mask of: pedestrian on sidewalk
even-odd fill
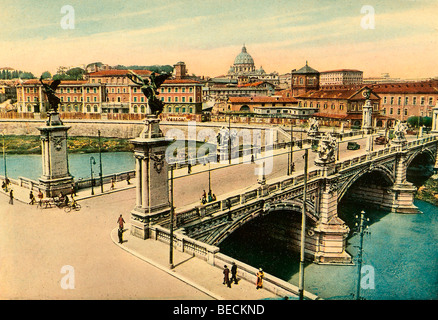
[[[128,185],[132,184],[130,182],[130,176],[128,172],[126,180]]]
[[[118,229],[118,235],[119,243],[122,244],[123,242],[123,229],[124,228],[120,227]]]
[[[32,205],[35,203],[35,198],[33,193],[32,190],[31,190],[29,194],[29,198],[30,200],[29,204]]]
[[[10,189],[10,194],[9,192],[10,197],[9,204],[13,205],[13,200],[14,198],[13,191],[14,190]]]
[[[119,225],[119,229],[122,229],[123,231],[124,224],[125,222],[122,216],[122,215],[121,213],[117,221]]]
[[[235,262],[232,262],[231,272],[232,278],[231,276],[230,282],[233,282],[233,280],[235,284],[238,284],[237,277],[237,264],[236,266]]]
[[[262,269],[263,268],[260,268],[256,275],[257,277],[256,288],[257,290],[263,287],[263,281],[264,273]]]
[[[231,283],[229,277],[230,270],[228,269],[227,265],[224,265],[224,269],[223,271],[224,277],[223,284],[226,284],[230,289],[231,287]]]
[[[115,183],[114,178],[111,178],[111,185],[110,190],[114,190],[115,188]]]

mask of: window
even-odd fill
[[[182,88],[182,92],[185,93],[186,92],[185,88]]]
[[[96,102],[97,102],[97,97],[94,97],[93,101]]]
[[[402,103],[402,98],[400,97],[398,97],[398,105],[401,105]]]
[[[185,113],[186,112],[186,108],[184,106],[182,109],[182,113]]]
[[[408,105],[409,103],[409,97],[405,97],[405,105]]]
[[[137,88],[135,86],[133,89],[134,94],[135,93],[137,93]]]
[[[423,105],[425,104],[425,97],[421,97],[420,104]]]
[[[401,111],[399,107],[397,110],[397,114],[400,115],[401,114],[400,110]]]
[[[193,97],[189,97],[189,102],[193,102]]]
[[[178,88],[174,88],[174,92],[177,93],[178,92]]]
[[[171,102],[171,97],[168,97],[168,102]]]
[[[86,93],[90,93],[90,88],[87,87],[86,89]]]
[[[193,92],[193,88],[191,86],[189,89],[190,94],[191,93]]]
[[[387,99],[386,95],[383,99],[383,103],[386,104],[387,103]]]
[[[87,112],[91,112],[91,108],[88,104],[87,107]]]
[[[178,97],[175,97],[174,100],[176,102],[178,102]]]
[[[186,98],[184,97],[182,97],[182,102],[186,102]]]
[[[408,111],[405,107],[404,111],[404,115],[407,116],[408,115]]]
[[[390,113],[392,116],[393,112],[393,108],[390,108]]]
[[[413,99],[412,104],[415,105],[416,105],[417,99],[417,97],[413,97]]]
[[[171,88],[168,88],[168,93],[172,92],[171,91]]]
[[[168,107],[168,111],[170,114],[171,110],[171,107]]]
[[[433,98],[431,97],[429,97],[429,103],[427,104],[432,105],[433,105]]]
[[[94,112],[97,113],[98,112],[98,108],[97,105],[94,105]]]
[[[327,105],[328,104],[324,103],[324,109],[327,109]]]
[[[394,103],[394,97],[391,97],[390,100],[390,104],[393,105]]]
[[[137,97],[134,97],[133,100],[135,102],[137,102]]]

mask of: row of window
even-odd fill
[[[393,108],[389,108],[389,114],[392,115],[394,114],[394,110]],[[404,115],[407,116],[408,116],[408,109],[405,108],[403,111]],[[398,108],[397,109],[397,115],[401,115],[402,111],[402,109]],[[383,115],[386,115],[386,108],[383,108],[382,111]],[[424,116],[426,114],[422,111],[420,111],[420,116]]]
[[[178,87],[171,88],[173,87],[163,88],[162,86],[161,91],[161,93],[165,93],[165,92],[169,93],[173,92],[176,93],[180,92],[183,93],[187,92],[185,87],[182,87],[180,91]],[[188,90],[189,93],[192,93],[193,91],[193,87],[189,87]]]
[[[388,104],[388,100],[390,105],[396,104],[395,103],[395,97],[391,97],[388,99],[388,97],[384,96],[383,99],[383,104]],[[426,97],[420,97],[420,105],[425,105],[426,99]],[[429,97],[428,100],[428,105],[432,106],[433,104],[433,97]],[[404,100],[404,105],[408,105],[410,100],[409,97],[405,97]],[[417,97],[412,97],[412,105],[416,105],[417,103]],[[402,97],[398,97],[397,100],[397,105],[402,105]]]

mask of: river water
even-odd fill
[[[8,177],[15,179],[22,177],[28,178],[36,181],[42,174],[42,170],[41,155],[16,155],[12,154],[7,156],[6,162],[7,166],[7,173]],[[102,167],[103,175],[107,175],[135,169],[135,160],[132,152],[102,152]],[[81,179],[90,178],[91,171],[90,168],[90,157],[94,157],[96,165],[93,165],[93,173],[96,177],[99,172],[99,153],[75,153],[68,155],[69,167],[70,173],[77,179]],[[2,156],[0,159],[0,174],[4,176],[4,162]]]
[[[364,242],[363,266],[368,270],[362,277],[366,285],[361,290],[361,297],[372,300],[438,299],[438,252],[437,248],[438,232],[437,224],[438,208],[424,201],[416,201],[415,205],[424,213],[411,215],[396,214],[370,208],[356,204],[342,204],[339,208],[339,216],[352,228],[356,222],[354,216],[364,209],[369,220],[369,235],[365,235]],[[272,235],[272,225],[282,220],[287,212],[279,212],[252,220],[237,230],[219,245],[222,253],[258,268],[261,267],[267,272],[293,284],[298,285],[299,277],[299,253],[290,251],[285,241]],[[305,289],[325,299],[356,299],[352,294],[356,292],[357,278],[357,265],[319,265],[308,262],[305,268]],[[356,258],[360,235],[353,235],[348,238],[347,252]]]

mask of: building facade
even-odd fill
[[[103,70],[87,74],[84,80],[73,81],[71,80],[61,81],[56,93],[61,101],[59,112],[99,113],[132,114],[144,114],[149,113],[147,99],[142,92],[139,85],[132,82],[127,76],[129,70],[112,70]],[[198,114],[202,112],[202,84],[192,80],[176,80],[168,79],[161,85],[159,98],[167,104],[162,113],[171,113]],[[18,112],[30,112],[37,113],[47,111],[48,103],[41,84],[38,79],[31,79],[16,86],[18,108]],[[135,70],[137,74],[143,77],[151,76],[151,72],[147,70]]]
[[[341,69],[337,70],[326,71],[320,72],[320,77],[319,82],[320,86],[331,85],[361,85],[363,82],[363,71],[356,70],[350,69]]]
[[[316,70],[310,67],[306,60],[306,65],[298,70],[294,70],[290,73],[292,74],[291,83],[292,96],[296,96],[307,93],[307,92],[317,90],[319,89],[319,81],[320,73]]]

